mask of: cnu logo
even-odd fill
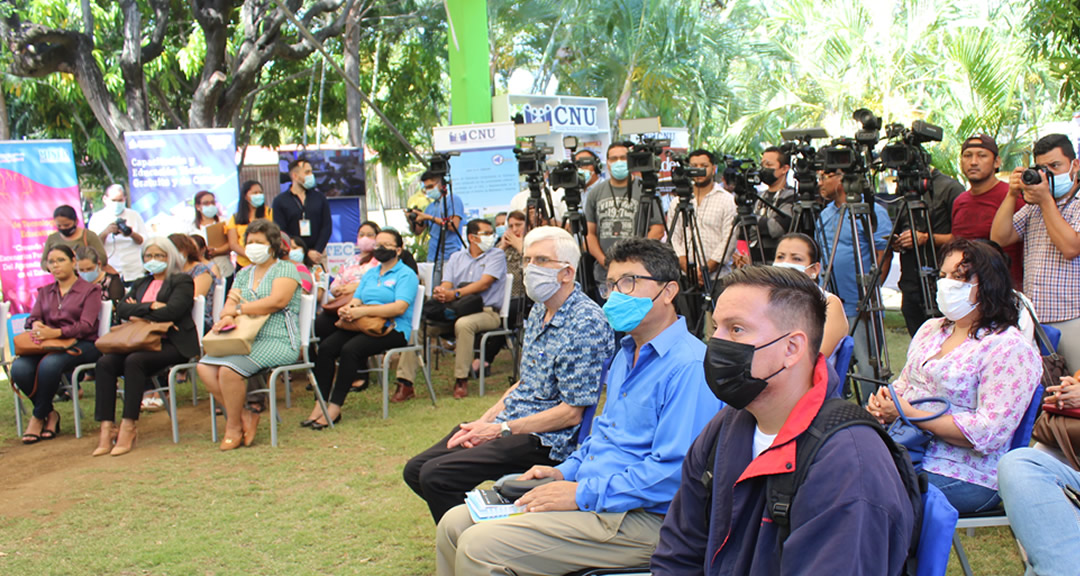
[[[495,139],[497,131],[493,128],[483,128],[481,129],[470,129],[450,132],[449,139],[451,143],[462,143],[489,140]]]
[[[547,104],[542,108],[535,108],[527,104],[521,109],[526,123],[548,122],[552,128],[563,127],[596,127],[597,119],[597,108],[593,106],[583,106],[559,105],[554,108]]]

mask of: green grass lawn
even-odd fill
[[[278,450],[270,447],[266,417],[254,447],[222,453],[210,442],[208,404],[203,390],[198,408],[190,405],[190,387],[180,392],[180,444],[172,444],[166,413],[146,415],[139,423],[140,437],[134,452],[120,458],[88,456],[96,445],[97,424],[92,422],[93,392],[83,400],[84,438],[74,439],[71,403],[57,404],[64,421],[60,438],[30,446],[20,445],[13,423],[12,394],[0,392],[0,574],[104,574],[143,575],[188,574],[326,574],[421,575],[434,573],[434,526],[424,503],[403,484],[400,473],[408,458],[428,447],[457,423],[478,417],[508,385],[509,360],[504,352],[496,363],[486,396],[478,398],[475,382],[470,397],[456,402],[450,397],[452,360],[444,356],[436,373],[437,408],[421,396],[405,405],[392,405],[389,420],[381,419],[380,393],[374,389],[349,396],[342,421],[336,429],[313,432],[298,426],[313,404],[302,383],[294,384],[293,407],[283,411]],[[1019,575],[1023,570],[1010,530],[979,529],[975,538],[963,538],[977,575]],[[902,365],[907,340],[901,324],[891,317],[889,341],[896,373]],[[949,574],[960,574],[954,561]]]

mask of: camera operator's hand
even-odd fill
[[[104,236],[115,235],[119,233],[119,226],[114,222],[108,225],[103,231],[102,235]]]
[[[912,237],[912,231],[909,229],[897,235],[893,242],[893,248],[897,250],[906,250],[912,248],[914,244]],[[928,233],[922,232],[916,232],[915,239],[920,247],[927,242],[929,236]]]
[[[1021,183],[1023,190],[1023,198],[1026,203],[1041,206],[1046,206],[1047,204],[1054,205],[1056,201],[1050,190],[1048,180],[1045,174],[1040,171],[1040,183],[1035,185],[1025,185]]]
[[[752,264],[751,258],[748,254],[744,254],[737,251],[733,253],[733,264],[736,269]]]
[[[1021,177],[1022,174],[1025,169],[1024,167],[1017,167],[1011,172],[1009,179],[1009,193],[1016,198],[1022,198],[1024,186]]]

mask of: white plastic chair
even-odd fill
[[[215,324],[218,320],[219,321],[226,297],[225,284],[223,280],[219,280],[215,285],[212,295],[212,307],[211,309],[212,319]]]
[[[189,362],[175,365],[168,369],[167,384],[161,387],[159,380],[160,374],[154,376],[152,380],[159,384],[152,390],[147,390],[147,393],[156,393],[167,392],[168,401],[167,408],[171,421],[173,439],[174,443],[179,443],[179,437],[176,398],[176,377],[182,371],[187,371],[188,379],[192,386],[192,392],[193,400],[197,395],[197,374],[196,370],[199,356]],[[205,296],[196,296],[192,310],[192,318],[195,324],[201,358],[202,344],[205,327],[204,321],[206,301]]]
[[[271,430],[271,446],[278,447],[278,421],[280,417],[277,402],[277,385],[279,377],[294,371],[305,371],[316,392],[323,415],[332,428],[333,424],[328,415],[325,402],[321,395],[313,371],[314,365],[310,360],[308,352],[313,328],[316,305],[316,299],[314,295],[301,295],[299,318],[300,351],[302,362],[280,366],[273,368],[267,378],[267,388],[249,391],[249,393],[267,392],[269,397],[269,403]],[[215,414],[215,401],[211,395],[210,407],[212,422],[211,430],[213,441],[217,442],[217,420]],[[290,407],[291,403],[286,379],[286,407]]]
[[[514,340],[515,331],[509,325],[509,315],[511,304],[514,274],[507,274],[505,280],[504,295],[500,312],[502,327],[494,330],[483,332],[480,340],[479,355],[480,359],[479,382],[479,393],[482,397],[485,392],[485,372],[484,361],[486,357],[486,347],[488,339],[493,336],[507,336],[510,342],[510,350],[513,362],[516,367],[517,359],[516,344]]]
[[[418,276],[425,289],[423,293],[426,298],[430,298],[433,289],[432,284],[434,269],[434,263],[425,263],[417,263],[418,271]]]

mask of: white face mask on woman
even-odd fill
[[[245,248],[245,252],[248,258],[255,264],[261,264],[270,259],[270,253],[269,246],[262,244],[248,244]]]
[[[970,301],[971,289],[978,285],[947,278],[939,278],[937,282],[937,291],[936,300],[938,308],[947,319],[954,322],[964,318],[976,308],[977,304]]]

